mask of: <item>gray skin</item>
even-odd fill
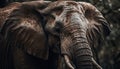
[[[100,12],[92,5],[88,3],[81,2],[67,1],[63,1],[61,2],[56,2],[52,4],[43,11],[39,11],[42,12],[49,12],[45,14],[51,15],[50,16],[46,25],[46,30],[52,34],[53,36],[57,36],[60,37],[60,41],[61,53],[62,54],[68,68],[73,69],[93,69],[93,65],[98,69],[102,69],[102,67],[98,65],[96,61],[94,60],[92,51],[90,46],[92,45],[90,43],[93,41],[89,38],[91,37],[93,38],[98,36],[98,34],[102,33],[104,35],[100,35],[100,36],[107,35],[105,34],[109,33],[109,27],[106,21]],[[56,9],[56,7],[58,8],[59,6],[59,9]],[[63,9],[60,9],[61,8]],[[107,29],[104,29],[105,28]]]

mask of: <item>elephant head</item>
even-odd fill
[[[92,69],[93,64],[94,64],[98,67],[97,68],[101,69],[101,67],[95,62],[93,58],[93,54],[90,45],[91,47],[91,43],[93,44],[95,43],[92,43],[94,38],[97,38],[99,36],[105,36],[109,34],[110,32],[109,26],[105,19],[99,11],[92,5],[88,3],[83,2],[65,1],[58,1],[49,5],[44,11],[39,11],[47,15],[46,17],[48,18],[46,26],[46,30],[54,36],[56,36],[60,38],[60,41],[61,53],[64,57],[66,62],[70,69],[75,69],[73,68],[80,69],[85,69],[87,68]]]

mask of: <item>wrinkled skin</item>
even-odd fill
[[[93,42],[93,39],[95,39],[100,36],[102,37],[108,35],[110,33],[109,26],[104,18],[100,12],[92,5],[88,3],[81,2],[65,1],[61,1],[63,2],[55,2],[53,3],[43,11],[40,11],[44,13],[44,14],[48,14],[49,20],[47,22],[46,27],[47,31],[51,33],[52,35],[60,37],[61,53],[62,54],[64,59],[65,59],[66,65],[71,69],[93,69],[93,66],[99,69],[102,69],[96,62],[93,57],[93,54],[90,46],[95,45],[91,42]],[[102,39],[101,37],[100,39]],[[47,12],[49,13],[46,13]]]
[[[10,14],[8,18],[8,16],[3,17],[5,18],[7,17],[7,19],[3,25],[1,31],[1,35],[3,36],[4,42],[6,45],[3,46],[0,58],[1,61],[0,68],[5,69],[42,69],[57,69],[57,61],[59,56],[58,53],[55,53],[48,48],[52,48],[47,44],[51,44],[52,46],[52,43],[48,43],[48,38],[46,33],[44,29],[45,21],[42,15],[37,11],[38,9],[41,10],[47,7],[47,6],[50,2],[35,1],[33,2],[25,2],[21,3],[21,6],[19,6],[11,12],[9,12]],[[3,43],[2,41],[1,43]]]
[[[0,3],[0,29],[6,19],[10,14],[12,11],[16,9],[20,6],[21,6],[21,2],[17,2],[7,3],[7,1],[5,0],[1,0]],[[24,2],[27,1],[36,1],[38,0],[24,0]],[[40,0],[38,1],[43,1],[44,0]],[[22,0],[22,2],[23,2],[23,1]],[[1,3],[2,3],[2,4],[1,5]],[[2,5],[3,4],[5,5]]]

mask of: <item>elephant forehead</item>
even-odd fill
[[[84,15],[84,10],[82,6],[82,5],[77,2],[71,1],[59,1],[61,2],[57,1],[59,2],[54,2],[47,7],[50,9],[47,9],[51,11],[51,13],[47,13],[53,15],[55,18],[55,20],[58,20],[62,18],[63,19],[67,17],[68,17],[68,20],[70,15],[70,14],[76,12],[81,13],[79,14]],[[52,7],[52,8],[51,9],[51,7]],[[48,21],[49,21],[49,20],[48,19]]]
[[[76,11],[80,13],[83,13],[84,11],[83,7],[82,6],[82,5],[77,2],[73,1],[65,1],[65,2],[64,4],[64,0],[62,4],[62,2],[59,4],[58,3],[58,7],[60,5],[63,5],[63,9],[66,10],[66,9],[70,11]],[[61,10],[60,9],[60,11],[61,11]]]
[[[75,20],[73,19],[77,19],[82,20],[81,22],[85,21],[86,17],[85,19],[83,8],[80,4],[78,4],[75,2],[67,2],[67,6],[64,6],[63,11],[60,13],[61,14],[56,16],[56,20],[59,20],[63,22],[65,21],[65,23],[70,21],[74,22]],[[76,13],[78,15],[73,15]],[[60,9],[60,11],[61,11],[61,10]],[[71,18],[72,17],[74,18]]]

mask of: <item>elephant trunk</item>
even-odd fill
[[[74,54],[73,52],[75,61],[74,63],[76,64],[76,68],[79,69],[88,69],[86,68],[91,69],[92,69],[92,52],[90,46],[88,44],[86,36],[86,33],[85,33],[81,31],[82,32],[77,31],[75,32],[74,32],[73,36],[74,34],[73,39],[74,45],[73,43],[73,48]]]
[[[70,23],[66,25],[65,24],[63,35],[67,35],[64,33],[69,32],[72,42],[71,40],[71,44],[64,44],[64,43],[70,43],[68,42],[70,40],[68,39],[69,40],[67,41],[64,41],[68,38],[64,38],[64,37],[61,39],[65,39],[61,42],[65,42],[63,43],[62,47],[63,50],[62,50],[64,54],[65,54],[65,53],[69,55],[70,53],[70,56],[72,52],[73,59],[72,57],[72,61],[74,65],[75,63],[76,69],[92,69],[92,57],[93,55],[90,47],[87,40],[86,34],[87,26],[86,27],[87,23],[86,25],[87,22],[84,18],[83,20],[83,16],[79,16],[81,15],[79,14],[75,12],[76,13],[72,13],[71,16]],[[67,49],[69,49],[69,53],[68,51]],[[67,47],[69,48],[64,48]],[[65,45],[67,46],[64,46]]]

